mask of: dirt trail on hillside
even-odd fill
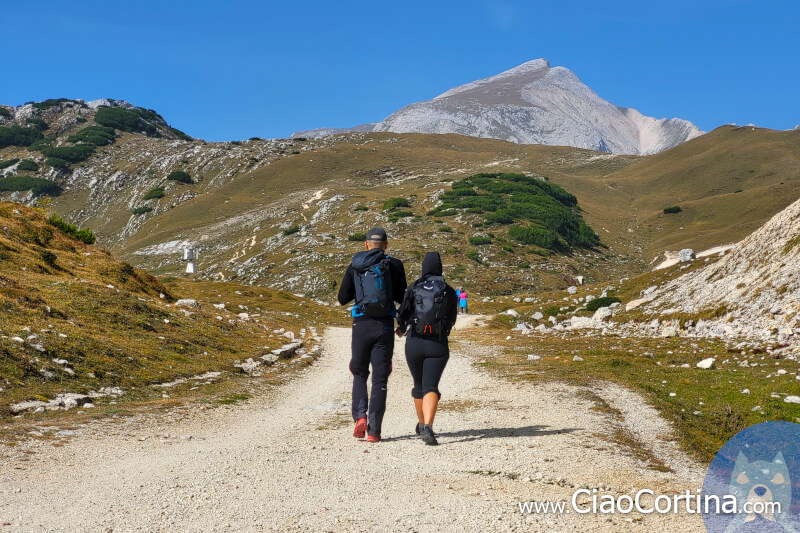
[[[453,333],[453,352],[441,384],[443,400],[435,425],[441,446],[428,448],[412,434],[416,421],[410,396],[411,380],[404,361],[402,340],[397,343],[382,442],[374,446],[353,438],[348,404],[351,380],[348,370],[350,330],[330,327],[325,334],[323,356],[294,381],[244,405],[217,409],[165,427],[143,422],[138,432],[121,434],[80,433],[60,448],[41,442],[28,461],[6,450],[0,477],[0,524],[0,531],[338,531],[705,531],[698,515],[666,515],[520,514],[518,501],[566,501],[578,488],[589,487],[617,496],[645,487],[667,495],[701,487],[703,472],[676,449],[668,426],[634,394],[614,387],[596,391],[625,414],[630,432],[641,440],[650,440],[673,473],[653,471],[608,440],[614,426],[582,390],[561,384],[539,385],[499,381],[475,364],[477,347],[458,340],[458,331]],[[474,324],[475,317],[460,322],[461,328]]]

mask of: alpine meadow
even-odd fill
[[[574,71],[537,58],[466,84],[455,63],[439,73],[462,81],[365,123],[362,115],[328,114],[285,137],[214,141],[164,117],[174,110],[142,108],[128,92],[120,99],[59,98],[73,89],[29,86],[56,98],[0,105],[0,528],[11,531],[800,531],[800,454],[790,437],[800,423],[800,131],[731,124],[702,128],[700,119],[650,117],[644,111],[612,104],[577,76],[586,67],[589,78],[613,76],[579,63]],[[236,119],[237,98],[250,98],[250,83],[215,63],[222,53],[235,69],[237,54],[256,57],[256,45],[210,51],[193,37],[173,75],[189,81],[198,65],[217,65],[212,78],[177,96],[170,76],[156,70],[141,100],[192,101],[194,117],[213,125],[211,99],[223,77],[240,91],[228,93],[221,128]],[[306,56],[316,39],[314,17],[289,40],[296,65],[280,79],[296,91],[298,100],[285,103],[270,96],[280,88],[262,82],[258,102],[279,119],[282,106],[308,121],[299,100],[327,89],[350,110],[336,84],[342,70],[371,89],[388,73],[331,55],[325,69]],[[516,39],[528,7],[491,5],[483,33],[473,32],[495,51],[496,41]],[[734,491],[744,504],[789,503],[784,511],[691,512],[691,498]],[[128,29],[141,41],[142,64],[160,65],[140,20],[106,21],[80,30]],[[679,505],[675,513],[622,508],[642,492]],[[224,22],[231,7],[218,6],[213,28],[235,41],[254,29],[238,15],[233,36]],[[412,39],[394,52],[431,77]],[[330,54],[352,55],[345,32],[330,38]],[[181,14],[181,22],[211,24],[200,5]],[[671,62],[652,99],[670,93]],[[319,69],[319,84],[303,83],[306,70]],[[364,38],[379,56],[384,43]],[[124,52],[126,69],[140,61]],[[409,94],[428,94],[408,81]]]

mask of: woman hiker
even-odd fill
[[[468,314],[467,293],[462,286],[460,287],[458,293],[458,298],[459,302],[458,304],[459,310],[458,308],[459,313]]]
[[[432,426],[441,395],[438,386],[443,372],[449,358],[448,336],[456,321],[458,301],[454,289],[447,284],[442,276],[442,262],[438,252],[428,252],[423,260],[421,277],[407,288],[397,316],[398,328],[397,335],[408,334],[405,346],[406,358],[414,383],[412,394],[418,419],[416,432],[427,445],[438,445]]]

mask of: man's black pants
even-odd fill
[[[366,417],[368,421],[368,434],[374,436],[381,436],[381,426],[386,408],[387,386],[389,376],[392,370],[392,359],[394,344],[394,320],[390,318],[385,320],[376,320],[364,317],[354,319],[352,335],[352,356],[349,367],[353,377],[352,400],[352,413],[354,421]],[[367,392],[367,380],[370,374],[370,364],[372,368],[372,388],[369,400]]]

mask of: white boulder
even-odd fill
[[[678,329],[674,326],[667,326],[662,329],[660,336],[666,338],[673,337],[677,337],[679,334]]]
[[[601,307],[595,312],[592,318],[593,322],[603,322],[609,320],[613,315],[613,311],[608,307]]]
[[[570,328],[577,329],[589,327],[592,325],[592,319],[588,317],[578,316],[574,316],[570,318]]]
[[[697,368],[704,369],[710,369],[714,368],[715,364],[715,358],[707,358],[697,363]]]

